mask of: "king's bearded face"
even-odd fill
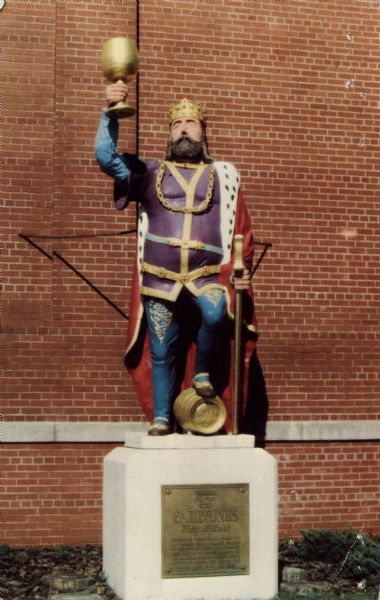
[[[167,160],[173,160],[179,162],[191,162],[195,163],[203,161],[208,162],[212,161],[208,154],[206,137],[205,132],[205,128],[199,120],[194,118],[181,118],[175,120],[171,125],[166,157]]]
[[[194,141],[191,137],[187,136],[183,136],[175,142],[171,142],[171,150],[174,160],[181,161],[191,161],[200,162],[202,155],[202,141]]]

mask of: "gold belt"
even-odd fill
[[[177,238],[170,238],[156,235],[148,232],[145,237],[145,239],[151,241],[176,247],[180,247],[186,249],[204,250],[218,254],[222,256],[224,255],[223,248],[213,245],[204,243],[200,241],[196,240],[184,240]]]
[[[150,264],[143,261],[141,264],[141,271],[149,273],[157,276],[163,279],[167,279],[182,283],[186,283],[198,278],[208,276],[212,274],[220,273],[220,265],[211,265],[202,267],[188,273],[184,274],[174,272],[166,269],[162,267],[158,267]]]

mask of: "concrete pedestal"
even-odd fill
[[[278,587],[277,570],[277,472],[275,459],[264,450],[254,448],[254,438],[248,435],[207,437],[175,434],[159,438],[151,437],[137,433],[127,433],[125,447],[116,448],[106,456],[104,464],[103,511],[103,546],[104,570],[109,584],[122,600],[270,600],[276,596]],[[199,486],[246,484],[249,490],[249,557],[248,574],[163,578],[161,569],[162,551],[161,528],[162,524],[161,495],[162,486]]]

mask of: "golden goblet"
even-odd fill
[[[113,82],[122,81],[126,83],[130,82],[136,75],[138,71],[139,61],[139,54],[135,42],[127,37],[115,37],[108,40],[103,44],[101,58],[101,62],[103,73],[108,80]],[[108,109],[107,115],[118,119],[132,116],[136,113],[136,109],[130,106],[125,101],[119,101]]]

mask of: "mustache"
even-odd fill
[[[190,143],[197,143],[194,139],[187,135],[183,135],[175,142],[172,144],[175,146],[179,145],[182,142],[186,141]]]
[[[214,161],[208,152],[207,141],[204,133],[201,141],[195,141],[187,134],[183,134],[176,142],[172,142],[169,137],[166,150],[166,160],[185,160],[194,162],[201,159],[208,164]]]

